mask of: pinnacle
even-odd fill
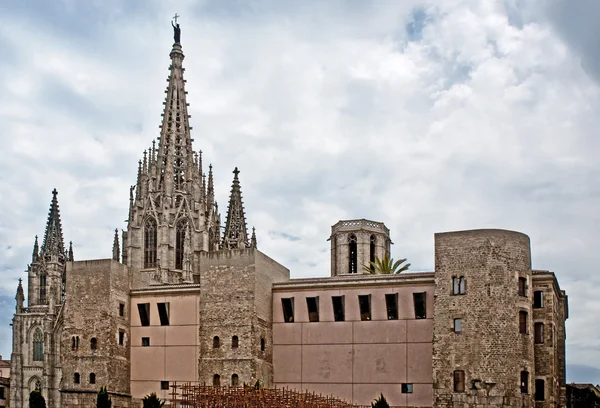
[[[57,197],[58,193],[55,188],[52,192],[53,196],[49,211],[45,233],[41,251],[41,256],[54,255],[61,257],[65,255],[64,242],[58,202]]]
[[[227,249],[240,249],[249,247],[247,229],[240,185],[238,176],[240,172],[237,167],[233,171],[234,175],[234,179],[233,179],[224,236],[223,239],[223,246]]]

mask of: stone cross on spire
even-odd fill
[[[223,247],[226,249],[240,249],[250,247],[248,236],[244,210],[239,179],[238,176],[240,172],[237,167],[233,170],[234,176],[229,203],[223,242]]]

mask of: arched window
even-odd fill
[[[220,338],[217,336],[216,335],[213,339],[213,348],[219,348],[220,346]]]
[[[96,377],[95,373],[90,373],[89,378],[89,383],[91,384],[95,384],[96,382]]]
[[[232,339],[232,348],[238,348],[239,346],[239,341],[238,336],[233,336]]]
[[[218,387],[220,386],[220,375],[218,374],[214,374],[213,379],[213,386]]]
[[[145,223],[144,230],[144,268],[151,268],[156,266],[157,254],[157,228],[156,221],[152,218],[148,218]]]
[[[74,375],[73,380],[74,384],[79,384],[80,382],[80,374],[76,372],[75,374],[74,372]]]
[[[39,379],[35,381],[35,390],[37,391],[41,391],[42,387],[41,385],[41,381]]]
[[[39,277],[39,302],[41,303],[45,303],[46,301],[46,276],[43,272]]]
[[[91,338],[90,343],[90,349],[92,350],[96,350],[97,348],[97,340],[94,336],[94,338]]]
[[[374,263],[375,261],[376,240],[376,236],[375,235],[371,235],[370,238],[370,255],[369,259],[370,263]],[[374,268],[372,264],[369,265],[371,270],[374,271]]]
[[[33,338],[33,361],[43,361],[43,355],[44,337],[42,331],[38,328],[37,328],[34,333]]]
[[[239,378],[237,374],[233,374],[231,378],[231,386],[233,387],[237,387],[239,384]]]
[[[357,239],[355,234],[351,234],[348,239],[349,253],[349,273],[357,273],[358,266],[357,263]]]
[[[186,228],[187,224],[185,220],[182,220],[177,223],[176,232],[176,250],[175,269],[183,269],[184,245]]]

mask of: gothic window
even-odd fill
[[[38,328],[37,328],[34,333],[33,338],[33,361],[43,361],[43,347],[44,339],[42,331]]]
[[[375,262],[376,237],[375,235],[371,235],[370,238],[370,255],[369,259],[370,263],[369,266],[372,272],[373,270],[374,272],[374,268],[372,264],[370,264]]]
[[[37,391],[41,391],[42,387],[41,386],[41,382],[38,378],[38,380],[36,380],[35,385],[35,390]]]
[[[39,277],[39,302],[41,303],[45,303],[46,301],[46,275],[42,273]]]
[[[215,243],[214,236],[214,230],[211,226],[209,229],[208,237],[209,235],[209,251],[214,251],[218,249],[214,247],[216,246],[213,244]]]
[[[183,269],[184,246],[186,226],[187,225],[185,220],[181,220],[181,221],[177,223],[176,232],[176,252],[175,269]]]
[[[157,256],[157,228],[156,221],[152,218],[147,218],[144,229],[144,268],[151,268],[156,266]]]
[[[220,375],[218,374],[214,374],[213,379],[213,386],[218,387],[220,386]]]
[[[351,234],[348,239],[349,253],[349,269],[348,273],[358,273],[357,252],[357,239],[355,234]]]
[[[237,374],[233,374],[231,380],[231,385],[232,387],[236,387],[239,386],[239,378]]]

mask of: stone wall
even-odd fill
[[[125,396],[130,395],[129,302],[129,271],[126,266],[116,261],[107,259],[75,262],[69,264],[67,268],[67,300],[63,313],[64,325],[61,345],[63,376],[62,384],[63,396],[63,406],[70,406],[69,400],[75,406],[84,406],[89,396],[97,392],[101,385],[106,385],[109,392]],[[124,317],[119,315],[120,305],[126,300]],[[92,347],[92,338],[96,339],[96,349]],[[79,374],[79,385],[75,380],[75,373]],[[95,384],[89,375],[95,374]]]
[[[436,295],[434,315],[433,356],[434,407],[476,407],[484,405],[491,407],[530,407],[533,403],[534,368],[533,327],[531,320],[531,268],[529,238],[524,234],[501,230],[476,230],[435,234],[435,271]],[[464,370],[465,392],[454,392],[454,370]],[[462,277],[466,280],[466,292],[462,295],[453,295],[453,277]],[[526,334],[520,333],[519,316],[520,311],[527,313]],[[521,371],[528,371],[527,392],[522,392],[520,385]],[[524,297],[518,294],[519,277],[525,279],[528,287]],[[462,319],[462,332],[454,333],[454,322],[457,318]]]

